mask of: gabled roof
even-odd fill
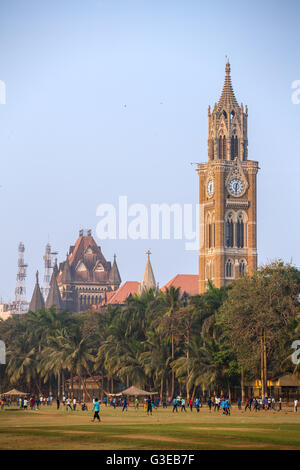
[[[29,307],[29,311],[35,312],[40,309],[44,307],[45,305],[44,299],[40,289],[38,275],[38,270],[36,273],[36,282],[31,301]]]
[[[74,246],[71,246],[67,258],[69,267],[66,266],[66,261],[60,264],[60,271],[57,278],[57,281],[59,285],[67,283],[64,279],[64,275],[67,279],[70,275],[72,282],[88,282],[109,284],[109,274],[111,270],[111,263],[107,261],[102,253],[101,248],[96,243],[91,234],[86,235],[80,234]],[[82,270],[77,268],[84,265],[86,269]],[[100,264],[103,266],[103,270],[97,269]]]
[[[161,288],[162,291],[164,291],[172,286],[176,288],[180,287],[182,295],[185,292],[190,295],[198,295],[199,293],[199,277],[198,275],[188,274],[178,274],[170,280],[166,285]]]
[[[107,295],[107,304],[110,305],[116,305],[125,304],[126,300],[128,297],[133,295],[138,292],[139,287],[139,283],[136,281],[127,281],[114,292],[108,292]]]
[[[219,109],[225,107],[225,108],[238,107],[238,105],[233,89],[231,81],[230,69],[230,65],[229,60],[226,64],[225,71],[225,79],[222,93],[218,103],[217,106]]]
[[[91,258],[100,259],[104,267],[107,263],[107,262],[102,253],[100,247],[96,243],[93,237],[91,236],[79,236],[73,249],[68,256],[70,267],[76,266],[79,260]],[[89,247],[92,252],[92,254],[86,253]]]

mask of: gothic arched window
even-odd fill
[[[226,278],[230,278],[234,277],[233,274],[233,264],[231,260],[229,260],[231,259],[227,260],[225,267],[225,274]]]
[[[225,224],[225,246],[229,248],[234,246],[234,242],[233,237],[234,239],[233,232],[233,218],[231,213],[227,216]]]
[[[238,137],[233,135],[231,138],[230,152],[230,156],[231,160],[234,160],[235,157],[238,157],[239,152],[238,151]]]
[[[219,159],[225,159],[226,157],[226,136],[220,136],[219,139]]]
[[[241,260],[239,263],[239,275],[242,276],[246,273],[246,264],[245,260]]]
[[[237,248],[243,248],[244,246],[244,226],[243,215],[241,214],[239,214],[237,219],[236,228],[236,244]]]
[[[209,222],[208,229],[208,247],[211,248],[212,246],[212,226],[211,222]]]

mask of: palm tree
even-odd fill
[[[40,388],[39,383],[40,382],[36,381],[38,375],[37,371],[38,357],[36,349],[28,340],[27,334],[22,334],[15,339],[7,353],[8,362],[6,371],[12,384],[16,384],[23,379],[27,385],[30,386],[32,382],[36,382],[40,394]]]
[[[160,396],[161,402],[163,397],[164,382],[167,378],[170,368],[170,364],[171,360],[169,352],[170,350],[169,339],[163,336],[159,335],[157,331],[152,330],[148,332],[146,341],[144,342],[145,351],[141,353],[139,358],[147,376],[154,379],[154,385],[160,386]],[[169,393],[168,386],[166,392]]]
[[[176,288],[172,285],[170,288],[166,288],[165,292],[159,292],[162,298],[165,305],[166,311],[163,316],[159,331],[164,331],[171,335],[171,360],[174,361],[175,355],[174,335],[176,322],[175,321],[175,313],[179,308],[181,303],[180,300],[180,288]],[[175,383],[175,374],[172,369],[171,386],[171,396],[174,397]]]

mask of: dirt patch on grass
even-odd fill
[[[200,426],[198,427],[192,427],[189,429],[197,430],[202,431],[200,430],[205,430],[205,431],[209,430],[214,431],[239,431],[237,432],[244,431],[250,431],[255,432],[260,431],[267,432],[271,431],[269,429],[261,428],[250,428],[240,427],[242,428],[236,427],[214,427],[216,426],[210,427],[205,427]]]
[[[130,434],[126,435],[115,435],[111,437],[114,437],[126,439],[137,439],[150,440],[154,440],[170,442],[178,442],[183,443],[181,442],[186,442],[188,441],[184,440],[167,436],[156,435],[146,434]]]

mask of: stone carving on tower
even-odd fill
[[[227,284],[247,272],[251,273],[257,269],[256,215],[256,175],[258,171],[258,162],[248,160],[248,139],[247,130],[248,108],[238,104],[232,87],[229,61],[225,69],[225,80],[221,97],[212,110],[208,107],[208,162],[198,165],[197,170],[199,177],[199,200],[201,209],[200,232],[199,273],[199,292],[202,293],[206,290],[208,278],[218,287]]]

